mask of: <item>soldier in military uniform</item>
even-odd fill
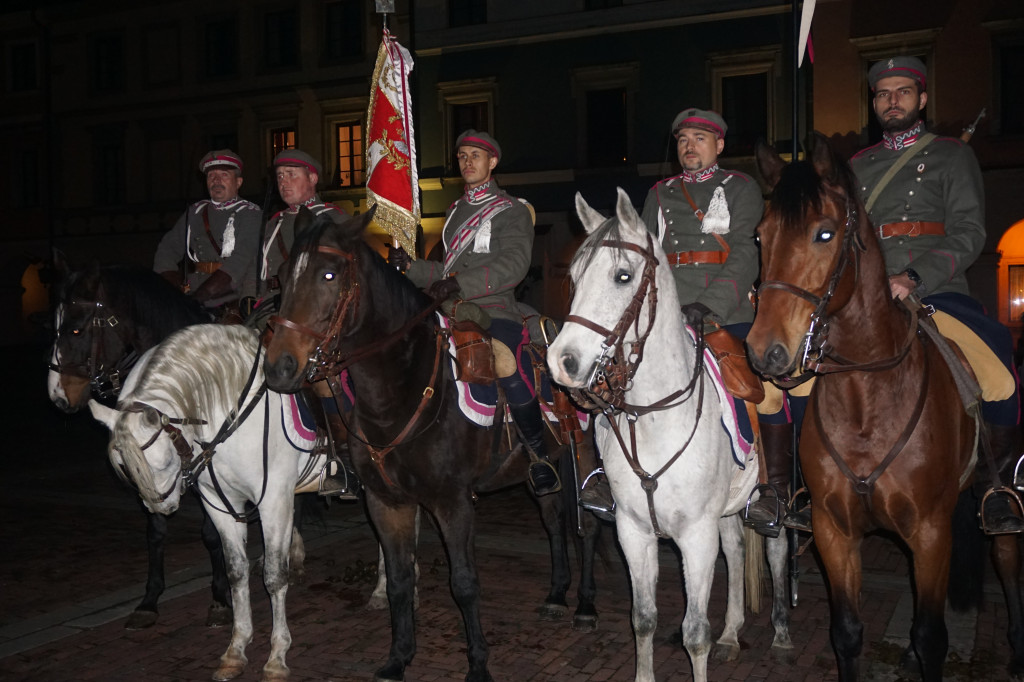
[[[208,152],[199,163],[199,169],[205,176],[210,198],[192,204],[160,241],[154,257],[154,270],[200,302],[212,308],[228,304],[233,314],[238,316],[234,304],[239,298],[245,274],[254,262],[259,239],[260,210],[258,206],[237,196],[242,183],[243,162],[239,155],[229,149]]]
[[[294,222],[300,208],[306,206],[315,216],[326,215],[339,224],[347,213],[335,205],[323,202],[316,194],[317,184],[322,173],[320,163],[307,153],[296,149],[286,149],[278,153],[273,162],[278,191],[287,208],[273,215],[266,225],[264,241],[262,245],[259,271],[246,295],[251,296],[259,295],[261,300],[254,305],[266,312],[266,307],[280,291],[280,284],[277,278],[278,269],[288,258],[294,239]]]
[[[389,261],[403,269],[410,280],[435,299],[444,300],[454,296],[477,305],[490,317],[488,332],[509,347],[518,359],[529,340],[515,297],[515,289],[525,277],[531,264],[534,233],[532,214],[526,203],[501,189],[491,175],[501,156],[501,147],[491,135],[470,129],[462,133],[456,141],[457,157],[466,192],[449,207],[442,236],[445,252],[443,262],[411,259],[400,247],[390,247]],[[544,424],[538,401],[519,373],[499,379],[508,400],[513,417],[529,447],[539,459],[530,465],[530,482],[538,496],[555,492],[562,488],[557,473],[548,459],[544,438]]]
[[[971,148],[960,139],[929,134],[920,113],[927,104],[926,67],[918,58],[900,56],[873,64],[868,75],[875,114],[883,130],[883,141],[856,154],[851,161],[869,215],[878,232],[893,296],[901,299],[912,294],[970,327],[992,350],[1012,374],[1013,341],[1006,327],[988,317],[980,303],[970,297],[965,271],[977,259],[986,241],[983,183],[979,165]],[[1015,385],[1010,395],[1001,400],[986,400],[981,407],[990,428],[999,476],[1009,478],[1018,423],[1017,391]],[[988,532],[1020,532],[1024,526],[1012,507],[1008,494],[989,495],[984,516]],[[976,483],[978,493],[988,488],[991,480],[985,456],[979,455]],[[886,175],[898,164],[902,164],[886,183]]]
[[[641,216],[649,231],[659,236],[673,274],[683,313],[691,327],[701,330],[707,318],[741,339],[747,337],[755,312],[748,296],[759,273],[759,256],[754,233],[763,213],[764,203],[760,187],[754,179],[740,171],[722,169],[717,161],[724,148],[727,123],[714,111],[689,108],[680,112],[673,121],[670,130],[677,143],[677,154],[683,172],[657,183],[649,190]],[[790,477],[793,425],[784,409],[772,415],[758,415],[759,427],[764,448],[768,482],[774,486],[780,499],[786,500]],[[753,502],[748,513],[749,520],[777,524],[775,501],[766,499]],[[737,414],[746,430],[749,420],[745,406],[737,400]]]

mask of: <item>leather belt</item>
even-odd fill
[[[211,274],[222,268],[222,263],[218,261],[200,261],[194,263],[195,270],[207,274]]]
[[[925,235],[935,235],[942,236],[946,234],[944,228],[944,223],[939,222],[935,222],[913,221],[915,222],[898,222],[885,224],[879,227],[879,233],[882,238],[889,238],[895,236],[908,236],[915,237]]]
[[[721,264],[725,263],[729,253],[722,251],[684,251],[666,254],[667,260],[670,265],[707,264]]]

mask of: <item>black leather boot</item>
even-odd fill
[[[758,485],[757,489],[760,493],[760,497],[747,505],[744,516],[744,523],[760,534],[770,537],[778,537],[782,527],[789,500],[789,491],[792,466],[793,423],[773,424],[760,423],[761,442],[764,449],[764,456],[767,483]]]
[[[609,521],[614,521],[615,503],[611,493],[610,486],[597,459],[596,447],[592,444],[585,447],[579,447],[577,451],[577,463],[580,480],[580,489],[578,495],[578,504],[581,508],[592,512],[600,518]]]
[[[540,496],[557,492],[561,489],[561,483],[557,472],[547,456],[546,446],[544,440],[544,424],[538,401],[535,399],[530,402],[522,405],[511,405],[510,409],[512,417],[527,446],[536,456],[537,461],[533,461],[530,466],[528,477],[536,495]]]
[[[1021,507],[1019,499],[1014,491],[1005,483],[1013,477],[1013,470],[1018,460],[1020,436],[1017,426],[1011,426],[987,424],[992,453],[1000,486],[994,487],[993,478],[989,471],[989,462],[984,452],[980,452],[975,472],[974,492],[981,499],[979,514],[979,522],[983,531],[988,534],[1007,534],[1024,532],[1024,521],[1021,516]]]
[[[358,500],[358,494],[361,484],[354,470],[347,443],[338,438],[348,433],[339,415],[324,412],[327,421],[326,434],[328,460],[321,475],[319,495],[344,500]]]

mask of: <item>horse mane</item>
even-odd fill
[[[258,348],[258,338],[254,331],[240,325],[223,325],[208,324],[187,327],[174,334],[157,347],[130,394],[121,396],[119,406],[136,401],[149,404],[153,401],[169,403],[178,414],[169,415],[179,417],[190,416],[211,419],[236,412],[239,399],[252,371]],[[261,366],[254,380],[253,388],[258,387],[263,379]]]
[[[828,177],[822,177],[813,163],[807,159],[788,164],[783,170],[777,183],[769,196],[772,208],[778,213],[782,230],[802,233],[807,222],[807,213],[810,208],[816,213],[821,213],[823,190],[826,185],[835,186],[852,201],[858,200],[855,177],[848,163],[829,149],[829,154],[831,161]]]

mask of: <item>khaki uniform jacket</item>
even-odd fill
[[[188,237],[188,248],[198,262],[222,262],[221,269],[230,276],[236,293],[243,288],[244,277],[255,262],[260,230],[261,211],[257,204],[242,199],[218,205],[208,199],[192,204],[160,241],[154,256],[154,272],[178,272],[181,258],[186,258],[186,234]],[[235,244],[229,257],[220,257],[224,246],[224,235],[229,221],[233,222]],[[211,275],[196,271],[189,274],[188,282],[193,292]],[[217,243],[215,247],[207,233],[203,216],[205,210],[209,223],[210,231]]]
[[[896,236],[880,239],[888,274],[897,274],[910,267],[922,278],[917,291],[921,296],[947,292],[969,294],[965,271],[976,260],[985,243],[984,200],[982,176],[975,155],[969,146],[957,138],[937,137],[926,147],[915,153],[884,188],[868,216],[876,228],[889,223],[922,221],[944,223],[945,235]],[[888,150],[880,143],[859,152],[850,162],[858,181],[862,199],[866,201],[884,174],[905,150]]]
[[[764,203],[759,184],[749,176],[740,172],[719,169],[712,177],[702,182],[688,182],[685,187],[699,209],[707,213],[716,188],[723,187],[730,218],[728,232],[720,235],[729,247],[729,255],[723,264],[687,264],[671,266],[681,306],[695,301],[704,304],[727,325],[753,321],[754,311],[748,295],[759,273],[759,256],[754,233],[763,213]],[[681,189],[682,174],[659,182],[651,188],[646,198],[641,218],[652,234],[661,235],[661,244],[666,253],[714,251],[725,251],[713,234],[703,232],[701,224]]]
[[[418,260],[412,263],[406,274],[414,284],[422,288],[445,276],[456,276],[460,286],[459,296],[478,305],[492,317],[523,323],[515,298],[515,288],[527,275],[532,259],[534,235],[533,219],[530,211],[522,201],[501,190],[492,179],[491,184],[478,200],[470,201],[464,195],[449,207],[442,237],[445,247],[445,262]]]
[[[246,278],[245,295],[255,296],[257,283],[262,280],[261,295],[265,295],[269,292],[276,292],[278,288],[270,286],[276,282],[276,277],[281,266],[290,254],[294,240],[294,224],[300,207],[293,209],[289,208],[274,214],[267,222],[261,256],[262,267],[258,270],[253,269]],[[316,217],[325,214],[337,223],[341,223],[347,213],[337,206],[315,199],[305,205]]]

